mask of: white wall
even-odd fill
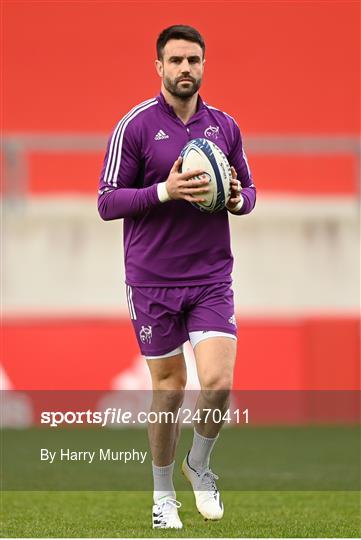
[[[357,202],[350,198],[265,198],[260,195],[257,207],[251,216],[231,217],[232,241],[235,258],[234,284],[238,313],[266,315],[281,314],[292,315],[316,313],[329,314],[359,312],[359,256],[360,250]],[[3,308],[6,314],[42,314],[118,315],[127,311],[123,285],[124,279],[122,241],[122,222],[103,222],[98,215],[94,198],[77,197],[53,199],[41,197],[29,199],[20,204],[3,204],[2,230],[3,282],[2,292]]]

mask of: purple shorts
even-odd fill
[[[138,287],[126,285],[127,296],[129,311],[141,352],[146,356],[161,356],[179,347],[189,339],[189,332],[198,331],[218,331],[236,335],[236,328],[234,312],[233,290],[230,283],[217,283],[199,286],[177,287]]]

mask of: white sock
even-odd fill
[[[201,471],[209,467],[210,456],[218,436],[214,438],[208,438],[201,435],[197,433],[194,428],[194,434],[192,447],[189,454],[188,458],[190,466],[198,471]]]
[[[153,463],[152,464],[153,471],[154,491],[153,495],[154,503],[157,504],[161,498],[168,496],[174,498],[176,496],[173,484],[173,480],[174,460],[170,465],[161,467],[157,466]]]

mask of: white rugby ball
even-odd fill
[[[182,159],[182,172],[199,169],[203,170],[204,174],[209,181],[209,192],[201,196],[205,201],[201,203],[191,203],[202,211],[211,213],[220,211],[224,208],[230,198],[231,190],[231,169],[227,159],[224,153],[215,143],[204,138],[197,138],[188,142],[183,149],[181,153]]]

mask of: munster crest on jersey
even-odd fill
[[[208,125],[210,126],[206,128],[204,132],[205,137],[209,138],[210,139],[217,139],[219,134],[219,126],[214,126]]]

